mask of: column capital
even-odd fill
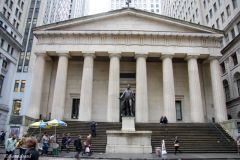
[[[162,59],[162,60],[166,58],[168,58],[172,59],[174,55],[174,53],[162,53],[160,59]]]
[[[135,57],[136,59],[140,57],[142,57],[146,59],[148,56],[148,54],[146,53],[135,53]]]
[[[121,52],[108,52],[110,58],[115,57],[121,58]]]
[[[37,56],[35,57],[42,57],[46,60],[51,60],[51,59],[50,55],[49,57],[47,53],[37,52],[33,53]]]
[[[200,55],[187,55],[185,58],[185,60],[196,59],[198,59]]]
[[[94,58],[96,57],[94,52],[83,52],[83,57],[89,57],[87,56]]]
[[[214,60],[218,60],[219,58],[219,56],[209,56],[207,60],[211,61]]]
[[[71,58],[69,57],[71,57],[69,53],[65,52],[62,52],[58,53],[60,52],[57,53],[58,57],[64,56],[63,57]]]

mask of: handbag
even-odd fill
[[[179,147],[180,146],[179,143],[174,144],[175,147]]]

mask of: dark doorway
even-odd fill
[[[74,98],[72,100],[72,111],[71,118],[74,119],[78,119],[79,109],[79,107],[80,99]]]

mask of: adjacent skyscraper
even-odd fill
[[[153,12],[157,14],[160,14],[161,5],[160,0],[132,0],[130,4],[131,9],[132,8],[141,9],[149,12]],[[126,7],[126,0],[111,0],[111,10],[121,9],[122,8]]]
[[[26,24],[27,16],[27,12],[30,5],[29,0],[2,0],[0,3],[0,130],[4,129],[5,127],[8,112],[11,112],[12,104],[12,96],[14,76],[15,76],[17,63],[20,53],[22,49],[22,44],[24,29]],[[19,108],[19,106],[22,103],[15,98],[13,103],[16,107],[16,112]],[[16,89],[20,91],[25,88],[24,83],[17,83],[21,87]]]
[[[222,50],[221,52],[223,56],[219,60],[221,64],[223,75],[222,73],[222,78],[226,96],[228,113],[229,118],[240,118],[240,65],[239,67],[240,59],[240,1],[238,0],[162,0],[162,14],[168,16],[179,19],[199,24],[204,25],[217,29],[223,30],[225,35],[222,40],[221,44]]]
[[[47,24],[61,21],[65,20],[82,16],[86,15],[88,10],[88,2],[85,0],[45,0],[42,5],[45,6],[44,16],[43,20],[43,24]]]

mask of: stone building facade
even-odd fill
[[[227,119],[224,90],[221,78],[221,69],[217,58],[221,55],[219,42],[223,35],[221,31],[191,23],[135,9],[127,8],[120,10],[79,18],[58,23],[37,27],[34,32],[38,42],[33,47],[36,58],[33,68],[32,87],[30,101],[27,115],[36,119],[48,117],[67,120],[116,122],[120,122],[119,94],[126,88],[127,84],[131,84],[136,96],[135,113],[137,122],[154,122],[158,123],[161,116],[165,114],[170,122],[209,122],[214,121],[221,122]]]

